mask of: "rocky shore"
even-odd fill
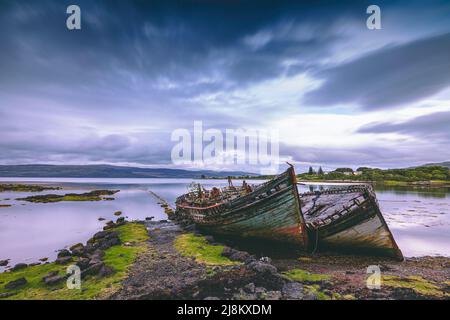
[[[184,229],[170,221],[147,221],[146,225],[149,232],[149,250],[140,256],[130,270],[122,288],[109,298],[114,299],[218,299],[257,300],[302,299],[313,300],[344,299],[348,300],[359,299],[449,299],[450,258],[433,257],[414,258],[401,262],[372,257],[324,255],[318,256],[274,257],[253,254],[218,243],[212,236],[198,234],[191,226]],[[184,234],[206,240],[199,247],[199,252],[191,251],[189,255],[177,248],[177,242]],[[370,264],[379,266],[382,272],[382,285],[379,290],[367,289],[367,268]],[[206,252],[207,246],[220,247],[220,255],[228,259],[219,263],[209,263],[207,259],[202,259],[202,253]]]
[[[240,248],[237,244],[197,232],[193,226],[181,226],[172,221],[154,221],[150,218],[139,222],[127,222],[121,217],[115,222],[107,221],[103,231],[98,232],[85,244],[80,243],[60,251],[56,261],[30,265],[18,264],[0,276],[0,299],[184,299],[279,300],[427,299],[450,299],[450,259],[442,257],[408,258],[403,263],[381,258],[359,256],[286,254],[274,249],[269,252]],[[68,290],[65,286],[68,275],[65,271],[69,265],[77,265],[81,271],[82,286],[80,290]],[[381,289],[371,289],[367,288],[367,267],[376,265],[381,270]],[[165,205],[166,212],[171,210]]]
[[[146,246],[147,232],[142,222],[126,222],[124,217],[119,217],[116,222],[110,221],[106,222],[103,230],[96,233],[85,244],[79,243],[73,245],[66,249],[59,250],[56,261],[49,262],[47,258],[43,258],[38,262],[30,264],[18,263],[5,272],[0,273],[0,299],[89,299],[106,297],[119,286],[120,282],[124,279],[129,266],[133,264],[140,252],[144,251]],[[81,287],[74,290],[68,286],[69,279],[75,272],[79,272],[81,283]],[[10,261],[2,259],[1,265],[6,266]]]
[[[222,263],[212,264],[199,262],[196,256],[186,256],[177,250],[174,244],[177,238],[185,233],[179,226],[169,221],[160,222],[147,222],[150,237],[149,244],[150,250],[139,257],[135,264],[131,267],[127,279],[123,282],[123,286],[118,292],[111,296],[112,299],[258,299],[262,298],[275,299],[301,297],[299,292],[300,286],[290,283],[284,279],[275,266],[271,263],[269,258],[259,259],[246,252],[236,250],[225,246],[220,254],[237,263]],[[210,236],[205,238],[212,242],[211,246],[218,246]]]

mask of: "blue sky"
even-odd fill
[[[172,167],[170,134],[175,128],[193,128],[193,121],[201,120],[206,128],[268,128],[280,130],[280,161],[291,161],[303,170],[310,165],[331,168],[342,166],[404,167],[450,159],[450,2],[446,1],[203,1],[2,1],[0,7],[0,164],[44,163],[63,164],[88,164],[101,163],[163,167]],[[69,4],[78,4],[82,12],[82,31],[68,31],[65,25],[66,9]],[[382,30],[366,29],[366,9],[372,3],[381,7]],[[257,171],[247,164],[211,168]]]

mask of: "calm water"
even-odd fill
[[[102,229],[104,222],[98,220],[99,216],[108,220],[116,219],[113,213],[120,210],[130,221],[153,216],[157,219],[166,219],[163,209],[157,204],[157,200],[148,193],[150,189],[172,204],[180,194],[185,193],[192,179],[103,179],[83,178],[77,179],[47,178],[0,178],[0,181],[43,182],[63,186],[71,190],[47,190],[40,194],[76,192],[85,192],[90,189],[120,189],[120,192],[114,195],[115,201],[81,202],[66,202],[42,204],[19,201],[14,199],[38,193],[20,192],[0,192],[0,204],[12,204],[12,207],[0,208],[0,259],[11,259],[11,264],[22,262],[32,263],[43,257],[55,258],[57,250],[79,242],[85,242],[93,233]],[[421,190],[390,188],[392,189],[377,189],[377,196],[383,213],[389,226],[405,256],[436,255],[450,256],[450,189]],[[216,185],[224,186],[228,183],[223,180],[200,180],[206,188]],[[328,186],[306,186],[302,185],[298,188],[303,192]],[[248,181],[252,183],[261,183],[261,181]]]

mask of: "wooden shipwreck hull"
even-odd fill
[[[310,233],[309,235],[313,250],[335,250],[372,255],[381,255],[403,260],[403,256],[394,239],[381,213],[372,187],[368,185],[356,185],[343,188],[336,188],[319,192],[305,193],[301,195],[302,212]]]
[[[324,250],[342,250],[371,255],[383,255],[399,259],[403,257],[379,209],[375,194],[369,185],[359,185],[306,193],[299,195],[294,170],[291,166],[287,171],[267,182],[252,188],[247,185],[240,187],[230,186],[221,190],[215,188],[211,192],[200,187],[179,197],[176,202],[175,219],[190,222],[213,233],[250,238],[287,242],[296,245],[298,249],[311,251]]]
[[[290,167],[288,170],[274,179],[258,186],[254,190],[244,195],[240,194],[246,190],[235,189],[229,196],[225,195],[224,199],[219,197],[217,203],[193,204],[192,199],[198,198],[198,194],[189,193],[177,198],[176,216],[180,219],[190,220],[199,226],[218,234],[229,235],[287,242],[296,244],[300,248],[306,249],[308,245],[306,225],[301,215],[299,199],[294,169]]]

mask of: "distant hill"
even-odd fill
[[[441,166],[445,167],[450,168],[450,161],[444,161],[446,162],[435,163],[431,163],[423,165],[424,166]]]
[[[178,169],[154,168],[146,168],[104,165],[56,165],[33,164],[29,165],[0,165],[0,177],[49,177],[72,178],[201,178],[202,176],[211,177],[244,176],[254,176],[258,174],[237,171],[223,172],[219,171],[205,170],[194,171]]]

